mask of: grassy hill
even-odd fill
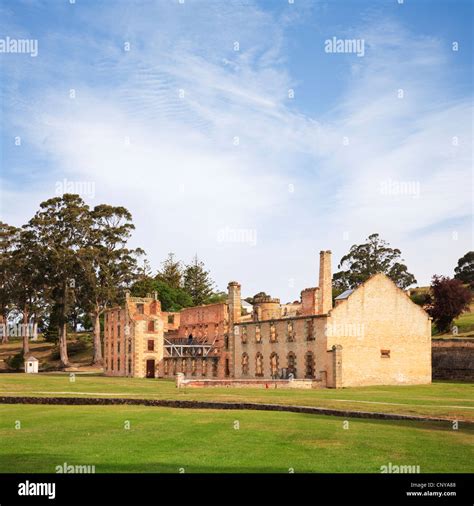
[[[87,371],[100,371],[96,368],[91,367],[93,356],[93,347],[92,338],[90,334],[86,332],[80,333],[71,333],[68,337],[68,350],[71,366],[68,371],[80,370]],[[55,371],[61,369],[58,349],[55,344],[44,340],[42,335],[39,335],[37,341],[30,341],[30,353],[39,360],[39,367],[40,371]],[[14,372],[19,365],[21,370],[23,370],[23,365],[20,356],[22,349],[22,342],[21,338],[10,338],[10,343],[0,345],[0,372]]]
[[[439,337],[446,338],[460,337],[458,338],[474,337],[474,312],[466,312],[454,321],[454,325],[459,329],[457,335],[453,334],[452,332],[443,334],[438,334],[435,328],[433,328],[433,336],[439,338]]]

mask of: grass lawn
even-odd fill
[[[69,374],[63,373],[29,375],[21,374],[0,374],[0,395],[67,396],[130,397],[135,398],[202,400],[227,401],[241,401],[313,406],[366,411],[378,411],[392,413],[427,415],[462,420],[474,420],[474,384],[466,383],[438,382],[429,385],[411,386],[375,386],[340,389],[300,390],[253,388],[193,388],[177,390],[173,381],[130,378],[114,378],[97,375],[75,374],[75,381],[71,383]]]
[[[443,334],[437,334],[435,326],[433,332],[433,338],[452,338],[456,337],[463,338],[474,337],[474,312],[471,312],[462,314],[459,318],[454,320],[453,325],[457,327],[458,331],[457,335],[452,335],[454,333],[450,332]]]
[[[176,409],[133,406],[76,406],[0,405],[0,472],[55,472],[56,465],[95,465],[95,472],[181,472],[260,472],[335,472],[380,472],[380,466],[390,464],[420,466],[420,472],[472,472],[474,432],[472,427],[462,426],[456,431],[445,424],[351,419],[346,430],[342,418],[291,413]],[[21,429],[15,429],[15,421],[21,421]],[[124,428],[126,420],[130,422],[130,430]],[[240,428],[234,429],[236,420]]]

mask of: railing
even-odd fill
[[[179,338],[171,340],[164,338],[164,350],[168,353],[168,357],[189,357],[202,356],[206,357],[214,348],[215,340],[211,343],[201,342],[195,339],[191,340],[184,338]]]

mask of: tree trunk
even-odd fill
[[[67,322],[65,322],[60,325],[59,332],[59,345],[60,359],[63,367],[67,367],[70,365],[69,362],[67,348]]]
[[[96,311],[92,316],[94,324],[94,337],[93,341],[94,345],[94,352],[93,365],[99,366],[103,365],[103,360],[101,342],[100,312]]]
[[[28,313],[26,309],[24,309],[23,312],[23,355],[26,359],[29,353],[29,332],[28,317]]]
[[[67,300],[67,286],[65,282],[63,285],[63,297],[61,311],[59,326],[59,345],[60,359],[63,367],[67,367],[70,365],[69,362],[67,348],[67,320],[66,316]]]
[[[1,344],[5,344],[9,342],[8,329],[7,318],[8,314],[5,314],[0,316],[0,323],[2,326],[2,339]]]

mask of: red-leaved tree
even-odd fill
[[[460,280],[442,276],[435,275],[432,279],[431,290],[431,306],[428,311],[434,322],[437,328],[441,332],[448,332],[454,319],[458,317],[461,313],[469,308],[469,304],[472,296],[471,292]]]

